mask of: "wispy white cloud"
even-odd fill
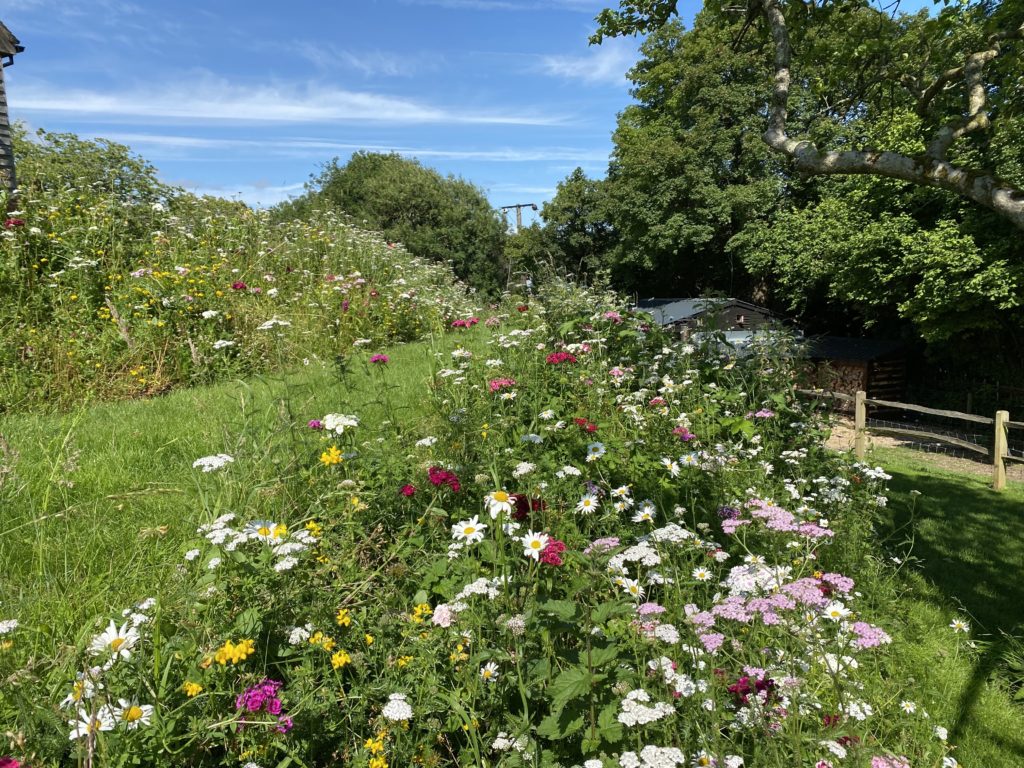
[[[629,38],[615,38],[605,40],[601,45],[592,47],[585,55],[576,56],[566,55],[551,55],[541,56],[540,69],[548,75],[581,81],[594,84],[624,84],[628,82],[625,75],[638,59],[637,42]]]
[[[506,11],[525,11],[548,10],[556,9],[589,13],[596,16],[598,12],[609,4],[600,0],[401,0],[408,5],[425,5],[457,10]]]
[[[96,133],[97,137],[101,137],[139,149],[152,149],[177,153],[193,154],[198,151],[250,153],[263,156],[268,154],[293,157],[322,157],[325,152],[351,152],[356,151],[393,152],[410,157],[508,163],[537,162],[555,162],[583,164],[601,163],[607,161],[607,153],[600,150],[587,150],[570,147],[538,147],[482,149],[453,149],[429,147],[417,147],[370,142],[364,143],[313,137],[292,137],[257,139],[218,138],[146,133]]]
[[[183,77],[179,82],[117,92],[63,87],[37,82],[19,82],[11,100],[13,111],[62,113],[100,122],[117,122],[124,118],[171,119],[203,121],[282,123],[319,123],[353,121],[393,124],[557,125],[567,122],[566,117],[531,111],[515,112],[444,107],[367,91],[346,90],[323,84],[282,82],[258,86],[238,84],[209,76]]]
[[[295,44],[294,48],[300,56],[310,62],[320,71],[329,72],[341,69],[355,70],[368,77],[380,76],[389,77],[408,77],[426,72],[438,71],[444,58],[439,54],[398,53],[379,50],[357,50],[345,49],[332,45],[303,41]]]

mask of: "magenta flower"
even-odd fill
[[[547,544],[541,552],[539,558],[539,562],[545,564],[555,566],[561,566],[563,562],[561,555],[566,549],[565,543],[554,538],[550,538]]]
[[[405,497],[411,497],[415,494],[417,489],[413,485],[409,484],[404,484],[399,490],[399,494]]]
[[[490,380],[489,385],[490,390],[492,393],[516,386],[516,381],[511,378],[498,378]]]
[[[386,354],[382,354],[378,353],[370,357],[369,362],[373,364],[386,364],[389,362],[389,358]]]
[[[547,364],[552,365],[557,365],[565,363],[577,363],[577,358],[570,353],[563,351],[559,351],[547,355],[546,360]]]
[[[22,227],[25,225],[25,221],[19,218],[9,218],[5,220],[4,225],[4,229],[11,229],[17,227]],[[0,763],[0,768],[3,768],[3,763]],[[13,758],[2,758],[7,759],[13,760]]]
[[[324,427],[322,421],[318,419],[311,419],[307,424],[307,428],[314,430],[322,430]]]
[[[12,757],[0,757],[0,768],[19,768],[22,764],[16,759]]]
[[[248,286],[245,282],[239,280],[232,283],[231,288],[234,290],[242,291],[240,290],[246,290]]]

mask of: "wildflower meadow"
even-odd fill
[[[951,768],[962,763],[945,686],[909,655],[917,642],[898,606],[897,564],[873,532],[886,510],[886,472],[825,450],[826,420],[795,392],[800,351],[777,336],[741,355],[712,334],[694,342],[668,336],[614,295],[552,278],[532,292],[482,302],[452,280],[451,273],[326,213],[312,224],[273,225],[252,210],[214,211],[204,201],[124,201],[63,187],[27,209],[1,239],[6,290],[17,293],[16,338],[5,338],[4,404],[77,403],[180,390],[125,409],[103,404],[90,434],[86,410],[5,424],[9,435],[60,423],[58,437],[36,444],[3,438],[0,500],[5,510],[0,630],[0,766],[17,766],[416,766],[612,768]],[[945,661],[973,654],[970,619],[950,611],[939,642]],[[124,210],[143,221],[142,244],[115,260],[110,252]],[[261,380],[269,387],[260,429],[253,406]],[[215,407],[201,405],[200,384],[222,394]],[[110,457],[129,453],[143,445],[127,471]],[[213,384],[243,377],[236,390]],[[102,484],[120,470],[117,490]]]

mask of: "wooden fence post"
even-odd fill
[[[1000,491],[1006,488],[1006,470],[1004,457],[1007,453],[1007,432],[1006,423],[1009,419],[1009,411],[999,410],[995,416],[995,427],[993,449],[993,489]]]
[[[858,460],[865,459],[867,438],[866,431],[866,392],[862,390],[857,390],[855,397],[855,439],[854,443],[855,455]]]

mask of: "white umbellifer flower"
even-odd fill
[[[6,620],[0,621],[0,636],[8,634],[14,631],[19,625],[19,621],[15,619]]]
[[[583,764],[583,768],[603,768],[603,764],[601,760],[597,759],[587,759]]]
[[[215,310],[206,310],[201,313],[201,317],[204,319],[213,319],[219,316],[219,312]]]
[[[743,768],[744,762],[743,758],[741,756],[733,755],[728,755],[723,762],[724,768]]]
[[[703,582],[709,581],[713,578],[713,574],[707,569],[703,567],[698,567],[692,570],[692,577],[697,580]]]
[[[413,710],[406,700],[406,695],[401,693],[392,693],[382,710],[382,716],[386,719],[394,722],[407,721],[411,719],[413,715]]]
[[[274,564],[273,569],[277,572],[283,572],[292,569],[298,564],[298,559],[292,556],[288,556],[283,558]]]
[[[116,722],[110,709],[105,707],[94,713],[82,710],[77,711],[75,718],[68,721],[71,728],[69,736],[72,740],[85,737],[96,732],[112,730],[115,726]]]
[[[323,428],[327,431],[334,432],[339,435],[343,434],[346,428],[353,428],[358,426],[359,422],[358,417],[352,415],[338,414],[332,413],[324,416],[322,420]]]
[[[509,515],[513,512],[513,503],[510,494],[503,490],[497,490],[487,494],[484,498],[485,507],[492,519],[496,519],[502,513]]]
[[[123,725],[127,730],[134,730],[143,725],[148,726],[154,710],[153,705],[143,705],[124,699],[118,699],[118,706],[113,708],[112,714],[116,722]]]
[[[422,448],[431,447],[437,442],[437,438],[433,436],[428,436],[419,440],[415,442],[416,447]]]
[[[264,322],[258,326],[256,330],[271,330],[276,327],[287,327],[291,325],[290,321],[278,319],[276,316],[271,319]]]
[[[201,553],[199,549],[192,549],[185,553],[184,558],[188,561],[192,561],[196,559]]]
[[[372,339],[364,338],[361,338],[354,340],[353,345],[358,347],[367,345],[372,343]]]
[[[678,477],[680,470],[678,463],[667,457],[661,457],[661,463],[669,473],[671,477]]]
[[[483,540],[487,526],[479,522],[478,515],[468,520],[461,521],[452,526],[452,532],[453,538],[466,544],[472,544],[477,543]]]
[[[304,644],[312,636],[313,626],[308,624],[302,627],[295,627],[290,630],[288,637],[288,643],[293,646]]]
[[[491,660],[480,668],[480,676],[483,681],[489,683],[494,683],[499,676],[498,667],[496,663]]]
[[[518,463],[512,473],[515,478],[519,479],[532,472],[536,469],[536,465],[526,461]]]
[[[223,560],[219,557],[213,557],[207,564],[207,569],[212,570],[216,569]]]
[[[652,634],[656,638],[661,641],[672,645],[677,644],[680,640],[680,636],[676,627],[671,624],[663,623],[655,627]]]
[[[600,502],[596,494],[588,493],[581,497],[580,501],[576,504],[576,510],[582,514],[591,514],[599,508]]]
[[[569,465],[566,465],[556,472],[556,476],[561,479],[568,477],[578,477],[582,475],[581,471],[573,466]]]
[[[540,435],[532,433],[528,433],[521,436],[520,440],[523,442],[535,444],[539,444],[543,442],[543,437]]]
[[[234,461],[233,457],[227,454],[223,453],[200,458],[194,461],[192,467],[195,468],[201,468],[203,472],[211,472],[219,469]]]
[[[492,358],[485,361],[485,366],[493,368],[498,368],[503,365],[503,361],[499,359]]]
[[[546,534],[530,531],[520,539],[524,548],[524,556],[529,557],[535,560],[539,560],[540,553],[547,545],[550,537]]]
[[[852,613],[841,601],[832,601],[825,606],[823,613],[826,619],[836,622],[840,621],[848,616]]]
[[[111,620],[108,628],[92,639],[89,649],[95,655],[111,654],[113,660],[120,658],[127,659],[131,658],[131,649],[136,645],[140,638],[135,628],[126,623],[119,628]]]
[[[215,341],[212,346],[214,350],[219,350],[234,346],[236,342],[229,340],[220,339]]]
[[[954,757],[950,756],[943,757],[942,768],[958,768],[961,766],[958,762]]]
[[[841,759],[845,759],[847,752],[846,748],[841,744],[834,740],[824,740],[819,742],[819,745],[826,749],[835,756]]]
[[[939,739],[944,742],[948,740],[948,732],[946,728],[941,726],[935,726],[933,730],[933,734]]]
[[[672,715],[675,711],[671,705],[663,702],[657,702],[652,706],[647,706],[651,696],[643,689],[637,689],[628,693],[622,703],[622,709],[616,717],[619,722],[629,727],[648,724]]]

